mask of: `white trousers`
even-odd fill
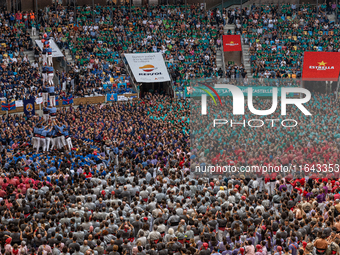
[[[71,137],[69,137],[66,139],[67,145],[68,147],[71,152],[72,147],[73,149],[72,141]]]
[[[51,138],[51,142],[50,140],[51,144],[51,146],[50,150],[53,150],[54,147],[56,147],[56,139],[58,138]]]
[[[53,65],[52,56],[53,55],[48,55],[47,57],[48,61],[48,65]]]
[[[257,178],[257,180],[259,187],[259,191],[261,192],[263,188],[264,182],[262,176],[261,178]]]
[[[64,135],[63,135],[60,137],[61,147],[65,147],[67,145],[66,140]]]
[[[36,36],[36,27],[33,26],[32,29],[32,36]]]
[[[42,92],[43,103],[48,102],[48,93],[46,92]]]
[[[37,137],[32,137],[32,144],[34,150],[37,146]]]
[[[54,145],[56,149],[58,149],[62,148],[61,139],[61,137],[59,136],[55,138],[54,139]]]
[[[42,73],[43,83],[44,85],[47,80],[47,73]]]
[[[270,183],[268,182],[264,184],[264,190],[268,190],[267,191],[270,195]]]
[[[43,65],[47,64],[47,58],[46,54],[42,54],[43,61]]]
[[[56,106],[55,95],[51,95],[49,96],[50,100],[50,106],[55,107]]]
[[[41,139],[40,137],[36,137],[36,152],[38,153],[40,147],[40,143]]]
[[[54,74],[53,73],[49,73],[48,76],[48,83],[52,85],[53,85],[53,78]]]
[[[50,137],[46,137],[46,139],[44,151],[49,151],[49,149],[51,142],[52,138]]]
[[[49,118],[49,114],[43,114],[43,118],[46,122]]]
[[[45,153],[46,147],[46,138],[40,138],[40,145],[42,148]]]

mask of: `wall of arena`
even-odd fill
[[[105,99],[106,96],[99,96],[95,97],[91,97],[79,98],[74,98],[73,103],[73,105],[88,104],[100,104],[105,103],[106,100]],[[24,112],[23,107],[18,107],[14,110],[8,112],[11,113],[20,113]],[[62,103],[63,101],[62,100],[58,100],[58,104],[56,107],[58,108],[63,107],[67,107],[71,105],[63,105]],[[137,94],[124,94],[125,97],[128,97],[137,96]],[[39,110],[40,109],[40,105],[39,104],[35,104],[35,110]],[[7,112],[0,109],[0,114],[2,115],[7,114]],[[132,99],[135,100],[136,100],[136,98]]]

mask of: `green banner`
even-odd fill
[[[257,87],[248,87],[241,86],[237,87],[240,88],[246,97],[248,93],[248,88],[252,88],[252,90],[253,96],[262,97],[272,97],[272,95],[273,87],[267,87],[263,86]],[[203,94],[208,94],[204,91],[209,90],[211,93],[210,89],[204,86],[200,86],[202,87],[186,87],[185,94],[186,97],[199,97]],[[225,96],[232,96],[232,94],[228,89],[214,88],[217,92],[220,97]],[[277,88],[278,90],[278,95],[280,98],[281,94],[281,88]],[[294,96],[294,93],[289,93],[288,97]]]

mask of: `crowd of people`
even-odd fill
[[[212,118],[231,118],[232,106],[227,97],[222,100],[227,110],[223,111],[208,101],[209,115],[192,115],[201,109],[191,99],[175,99],[167,95],[149,93],[134,101],[96,105],[89,104],[56,109],[55,96],[70,93],[80,97],[96,94],[128,91],[130,78],[126,72],[122,53],[141,52],[162,52],[177,88],[182,93],[200,79],[223,77],[216,65],[216,48],[221,47],[220,37],[225,22],[239,24],[242,18],[244,39],[251,43],[253,71],[258,80],[248,78],[244,66],[228,64],[225,78],[231,84],[242,86],[301,86],[293,74],[298,75],[298,62],[294,63],[288,76],[277,75],[276,64],[256,62],[258,58],[265,59],[266,42],[262,40],[284,26],[286,33],[273,39],[279,53],[278,46],[287,47],[293,59],[300,59],[299,47],[295,52],[289,33],[299,36],[299,43],[304,44],[299,25],[292,33],[290,23],[297,11],[303,13],[303,26],[309,26],[315,10],[303,5],[297,9],[290,5],[260,7],[254,7],[234,12],[207,11],[201,6],[175,6],[133,7],[131,17],[127,7],[96,6],[94,11],[88,6],[73,8],[56,5],[35,13],[1,13],[0,54],[1,96],[16,99],[42,95],[44,116],[2,115],[0,125],[0,254],[5,255],[157,255],[187,255],[191,254],[208,255],[340,255],[340,194],[339,171],[340,127],[339,106],[334,94],[314,94],[306,106],[313,116],[305,116],[298,110],[288,107],[287,118],[298,120],[297,128],[286,128],[278,125],[269,133],[270,124],[260,128],[212,129]],[[54,71],[57,83],[45,76],[54,62],[47,63],[50,50],[40,51],[30,39],[37,33],[44,42],[52,36],[60,48],[71,52],[75,64],[62,71]],[[241,166],[254,165],[261,168],[257,173],[241,172],[212,174],[195,172],[209,164],[234,166],[239,171]],[[295,171],[274,173],[264,173],[261,166],[287,166]],[[254,108],[269,109],[273,101],[255,97]],[[325,19],[324,12],[332,13],[333,5],[326,6],[314,22]],[[37,61],[30,62],[24,51],[32,49]],[[309,173],[293,166],[307,166],[321,171]],[[265,118],[281,119],[279,108],[273,115]],[[247,111],[245,119],[254,117]],[[279,55],[271,56],[281,60]]]
[[[318,6],[302,2],[299,6],[295,3],[279,5],[278,4],[258,5],[253,4],[249,7],[230,9],[224,12],[229,24],[235,24],[235,32],[242,35],[242,39],[244,43],[249,44],[251,71],[252,76],[258,78],[265,76],[272,78],[297,78],[301,77],[303,56],[303,52],[308,51],[321,51],[336,52],[340,49],[337,37],[339,30],[337,23],[331,22],[327,15],[335,12],[337,5],[330,3],[325,3]]]
[[[223,108],[219,105],[209,104],[209,114],[201,116],[201,108],[196,99],[191,108],[190,133],[192,137],[192,163],[196,166],[205,165],[210,166],[218,164],[222,166],[231,163],[238,168],[243,165],[272,166],[289,165],[314,167],[318,164],[324,164],[328,170],[330,164],[339,164],[340,128],[340,119],[338,115],[339,104],[334,93],[328,94],[322,94],[315,92],[309,102],[305,104],[311,115],[307,116],[300,111],[290,105],[287,108],[287,114],[282,117],[280,107],[271,115],[257,116],[247,111],[244,116],[233,116],[233,105],[228,97],[222,97]],[[255,109],[271,109],[272,99],[254,97],[255,102],[253,102]],[[231,120],[237,123],[233,128],[229,128],[230,124],[214,127],[212,123],[215,118]],[[286,119],[293,120],[297,123],[296,127],[285,127],[279,123]],[[257,119],[256,123],[245,125],[241,124],[253,119]],[[267,121],[272,119],[278,121],[274,123]],[[295,125],[289,122],[288,126]]]
[[[125,67],[123,53],[156,52],[162,52],[175,86],[179,86],[191,79],[201,77],[219,77],[223,76],[222,69],[216,68],[216,49],[221,47],[224,21],[219,11],[206,11],[202,6],[192,5],[187,8],[183,6],[166,6],[132,7],[131,16],[126,6],[117,6],[113,7],[96,5],[94,12],[90,6],[79,6],[75,9],[70,6],[57,5],[47,7],[36,14],[32,11],[25,13],[12,13],[2,12],[1,16],[4,48],[2,50],[0,60],[2,62],[1,71],[4,76],[2,80],[2,96],[12,100],[21,100],[31,94],[38,94],[42,91],[39,74],[42,71],[45,53],[40,50],[30,36],[38,35],[41,40],[44,34],[54,38],[55,42],[65,55],[68,50],[73,58],[74,63],[66,63],[67,69],[60,70],[55,75],[57,79],[56,89],[58,93],[67,94],[71,93],[75,96],[79,97],[111,93],[132,93],[137,92],[132,87],[129,75]],[[31,64],[28,57],[23,55],[25,50],[34,50],[35,62]],[[16,44],[10,43],[15,34],[20,34]],[[20,86],[26,80],[30,80],[31,84]]]
[[[62,108],[57,111],[55,120],[44,120],[37,116],[27,120],[21,115],[2,116],[1,128],[0,181],[1,218],[0,223],[1,254],[73,254],[77,255],[130,254],[258,254],[313,254],[339,254],[340,206],[340,195],[339,174],[323,173],[306,177],[298,173],[267,175],[246,175],[242,173],[204,176],[193,173],[192,166],[198,163],[214,161],[237,166],[248,164],[297,164],[332,163],[336,165],[339,161],[339,118],[336,112],[337,106],[329,107],[330,96],[316,94],[308,106],[315,117],[308,118],[298,130],[278,128],[280,138],[260,129],[253,133],[247,128],[247,135],[239,128],[232,133],[224,132],[219,144],[207,142],[201,147],[196,147],[198,139],[197,128],[193,128],[199,120],[191,120],[189,100],[175,100],[167,96],[150,94],[137,101],[108,105],[81,105],[77,108]],[[295,111],[288,116],[302,118]],[[266,108],[268,103],[257,102]]]

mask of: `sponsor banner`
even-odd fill
[[[163,57],[161,53],[138,53],[134,54],[124,54],[135,78],[137,82],[144,83],[163,82],[170,81],[170,79]]]
[[[237,51],[242,51],[241,39],[240,35],[223,35],[223,48],[224,52]]]
[[[337,81],[339,76],[340,68],[340,52],[304,52],[303,66],[302,77],[303,80],[318,81]]]
[[[258,97],[272,97],[272,87],[258,86],[260,87],[252,87],[253,97],[257,96]],[[185,92],[185,96],[188,97],[199,97],[203,94],[206,92],[198,87],[187,87]],[[227,89],[214,88],[220,97],[225,96],[232,96],[232,93]],[[249,87],[248,87],[241,86],[237,88],[240,88],[245,96],[247,96],[248,92],[247,92]],[[281,88],[277,88],[278,90],[278,96],[281,96]],[[291,93],[287,96],[295,96],[293,95],[295,94]]]
[[[52,57],[62,57],[64,56],[57,45],[56,44],[52,38],[50,38],[50,46],[52,49]],[[35,41],[38,46],[42,52],[43,49],[43,42],[42,44],[41,40],[37,40]]]

